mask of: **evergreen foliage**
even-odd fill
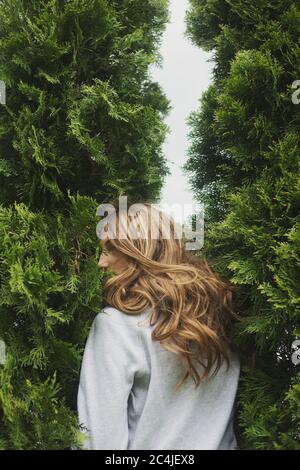
[[[100,252],[99,241],[96,235],[96,210],[99,204],[110,201],[123,194],[136,199],[157,199],[168,170],[161,148],[168,129],[163,119],[170,109],[168,100],[158,84],[150,78],[149,65],[160,61],[158,50],[161,36],[168,18],[167,0],[3,0],[0,4],[0,79],[6,83],[6,104],[0,106],[0,338],[6,345],[6,359],[0,366],[0,449],[68,449],[83,442],[77,424],[77,391],[81,359],[91,322],[102,306],[101,277],[97,264]]]
[[[235,327],[235,341],[241,348],[255,350],[255,367],[244,361],[238,396],[237,428],[239,449],[300,449],[300,366],[292,361],[293,343],[300,335],[300,178],[299,163],[300,141],[299,135],[300,106],[292,103],[293,82],[300,79],[300,8],[298,2],[286,0],[190,0],[190,6],[186,16],[186,35],[198,46],[212,53],[214,61],[213,82],[203,95],[200,109],[189,117],[191,143],[185,168],[197,197],[205,206],[205,243],[202,251],[218,271],[236,287],[236,306],[243,319]]]

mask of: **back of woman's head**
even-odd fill
[[[209,377],[213,369],[213,375],[217,373],[225,359],[229,367],[233,319],[239,318],[233,309],[232,302],[233,288],[216,273],[205,259],[194,255],[185,249],[184,238],[177,232],[179,225],[156,205],[143,202],[136,213],[137,206],[130,206],[134,213],[120,211],[118,206],[114,202],[115,212],[115,236],[103,238],[106,249],[118,254],[126,259],[126,268],[121,272],[110,277],[104,285],[104,293],[107,303],[128,314],[138,314],[150,306],[152,311],[151,324],[156,326],[152,332],[153,340],[160,341],[161,345],[179,356],[186,371],[181,382],[177,386],[177,390],[190,376],[194,381],[196,386]],[[202,366],[202,374],[196,369],[194,360]]]

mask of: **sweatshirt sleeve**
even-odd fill
[[[80,430],[84,433],[86,438],[83,448],[87,450],[126,450],[128,443],[128,427],[127,404],[136,372],[139,368],[139,334],[138,329],[121,321],[104,312],[99,312],[93,321],[85,347],[81,367],[77,400],[78,415]]]

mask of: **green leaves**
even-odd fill
[[[244,351],[254,350],[257,362],[254,369],[244,367],[240,386],[238,419],[240,448],[250,449],[299,449],[299,411],[293,400],[298,394],[299,371],[291,360],[291,344],[299,335],[300,266],[299,219],[300,198],[299,133],[299,106],[293,105],[291,83],[300,73],[299,61],[300,53],[300,12],[297,2],[240,1],[220,0],[198,2],[191,0],[191,6],[187,16],[187,31],[194,42],[214,54],[215,64],[213,82],[202,98],[201,109],[190,116],[191,142],[188,161],[185,166],[191,177],[191,182],[199,201],[205,203],[207,236],[203,251],[218,271],[234,285],[236,293],[235,302],[243,321],[235,327],[235,340]]]
[[[5,363],[0,365],[0,449],[64,449],[81,444],[82,436],[78,430],[76,399],[83,349],[93,319],[102,307],[102,273],[98,268],[99,241],[96,235],[96,210],[100,203],[114,199],[123,193],[138,199],[157,198],[168,170],[161,148],[168,129],[162,120],[168,111],[168,100],[160,87],[149,78],[149,65],[157,60],[158,39],[164,29],[167,16],[167,0],[133,0],[126,2],[99,0],[38,1],[6,0],[0,2],[0,79],[5,81],[7,94],[6,106],[0,105],[0,336],[5,343],[7,353]]]

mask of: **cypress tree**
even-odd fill
[[[242,350],[254,352],[254,364],[243,359],[241,377],[237,400],[237,429],[239,449],[299,449],[300,387],[299,362],[295,348],[299,345],[300,327],[300,222],[299,215],[300,203],[299,140],[300,107],[292,97],[295,90],[293,83],[300,78],[300,11],[298,2],[286,0],[267,1],[261,0],[191,0],[186,17],[186,35],[194,44],[212,53],[214,64],[212,83],[202,97],[200,109],[189,116],[191,142],[185,167],[196,196],[205,206],[206,233],[203,252],[220,274],[227,278],[235,288],[235,302],[242,321],[235,324],[234,340]]]
[[[159,61],[158,45],[168,17],[167,0],[34,0],[3,0],[0,4],[0,78],[6,85],[6,102],[0,106],[0,339],[5,345],[5,360],[0,363],[0,449],[67,449],[81,444],[83,438],[77,427],[77,391],[80,366],[85,343],[92,320],[102,307],[101,276],[97,265],[100,248],[96,233],[98,205],[126,194],[135,199],[157,199],[168,169],[161,148],[168,129],[162,120],[169,110],[169,102],[158,84],[150,80],[149,65]]]

